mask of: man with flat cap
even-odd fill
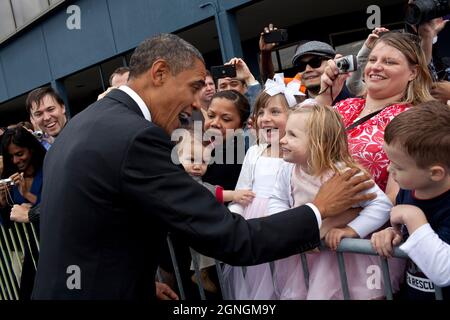
[[[170,135],[180,125],[179,114],[191,115],[195,94],[203,88],[206,72],[203,58],[197,49],[175,35],[161,34],[141,43],[131,57],[128,84],[111,91],[102,99],[94,103],[70,121],[46,156],[44,167],[44,182],[41,205],[41,250],[33,295],[33,299],[150,299],[155,297],[155,273],[160,257],[160,249],[168,231],[176,233],[198,252],[233,265],[259,264],[311,249],[319,245],[319,229],[322,219],[335,215],[362,201],[375,197],[361,192],[372,186],[365,175],[354,176],[355,170],[336,176],[324,185],[312,203],[264,218],[248,220],[231,212],[185,172],[181,166],[173,163],[171,157],[173,145]]]
[[[327,64],[327,60],[334,59],[336,55],[335,50],[329,44],[318,41],[308,41],[298,46],[292,59],[292,63],[296,71],[301,74],[301,82],[306,88],[306,92],[307,98],[315,98],[320,91],[320,79]],[[350,97],[348,90],[344,85],[344,87],[333,103],[333,104],[339,101]]]

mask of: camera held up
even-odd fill
[[[450,13],[450,0],[417,0],[412,3],[408,4],[405,17],[406,22],[411,25],[418,25],[436,18],[442,17]]]
[[[336,61],[335,62],[340,74],[352,72],[357,70],[357,58],[353,55],[349,55],[336,59]]]

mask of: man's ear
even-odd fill
[[[150,69],[148,70],[147,75],[155,86],[160,86],[164,84],[166,82],[167,78],[170,74],[170,68],[167,62],[163,59],[157,59],[152,65]]]
[[[431,167],[430,168],[430,177],[432,181],[437,182],[441,181],[443,179],[448,175],[448,171],[444,166],[440,165],[435,165]]]

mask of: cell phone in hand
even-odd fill
[[[235,78],[236,76],[236,69],[235,65],[229,64],[231,65],[227,65],[213,66],[211,68],[211,73],[214,79],[225,78],[229,77],[230,78]]]
[[[275,29],[277,30],[273,30],[268,33],[264,33],[263,36],[265,44],[266,43],[279,43],[286,42],[288,39],[288,34],[286,29]]]

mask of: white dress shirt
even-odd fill
[[[146,120],[147,120],[151,122],[151,115],[148,108],[145,103],[139,95],[133,90],[129,87],[125,85],[122,85],[117,89],[121,90],[126,93],[136,102],[143,114]]]

